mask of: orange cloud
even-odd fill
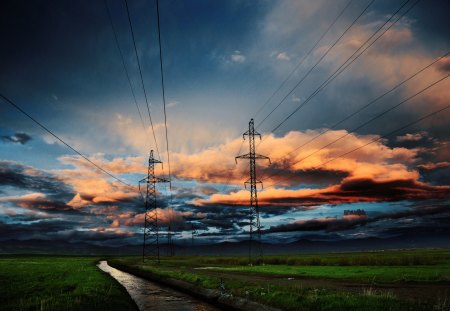
[[[320,189],[306,189],[292,190],[277,188],[272,188],[258,193],[259,204],[262,208],[262,212],[264,206],[317,206],[323,204],[338,204],[364,202],[375,202],[409,200],[418,200],[442,198],[446,198],[450,197],[450,186],[434,186],[410,179],[399,179],[379,181],[368,178],[345,178],[340,185],[335,185]],[[249,199],[248,191],[242,190],[237,192],[233,192],[229,194],[214,194],[208,199],[197,199],[193,203],[200,206],[207,205],[248,205]]]
[[[117,181],[108,180],[103,173],[97,170],[93,170],[91,164],[77,156],[66,156],[58,158],[62,162],[72,166],[74,168],[55,171],[55,174],[64,182],[72,186],[77,194],[66,204],[76,209],[84,207],[93,203],[102,203],[129,202],[139,197],[137,186],[128,186]],[[123,159],[115,159],[108,161],[99,156],[90,158],[90,160],[114,174],[142,172],[144,168],[143,164],[140,164],[137,158]]]
[[[428,185],[419,181],[419,171],[408,168],[408,164],[413,163],[418,155],[418,149],[390,148],[379,141],[348,155],[344,158],[340,158],[326,164],[321,169],[330,172],[345,172],[341,179],[323,188],[291,190],[282,188],[286,186],[294,186],[303,182],[299,177],[308,173],[323,176],[323,171],[317,170],[321,163],[338,156],[345,152],[366,144],[374,139],[374,135],[360,135],[352,134],[319,152],[317,150],[348,132],[340,130],[327,132],[318,139],[298,150],[294,149],[318,134],[318,131],[291,132],[282,137],[269,136],[259,147],[259,152],[270,156],[275,163],[271,166],[258,168],[259,176],[272,175],[272,182],[267,182],[269,189],[259,192],[258,196],[260,205],[300,205],[309,206],[323,204],[334,204],[360,202],[404,200],[409,199],[414,200],[450,196],[450,187],[444,186],[440,187]],[[219,204],[240,205],[248,205],[248,191],[242,190],[228,194],[213,194],[209,199],[196,199],[193,203],[197,205],[215,205]],[[197,154],[198,170],[202,169],[200,156]],[[243,167],[240,168],[242,177],[245,173]],[[282,157],[287,153],[293,153],[286,157]],[[214,175],[220,176],[220,171]]]
[[[266,162],[261,162],[258,171],[259,176],[262,176],[281,173],[313,171],[320,164],[347,151],[368,143],[376,137],[372,135],[361,135],[351,134],[338,142],[318,152],[319,149],[340,137],[347,134],[346,130],[330,131],[311,142],[298,150],[296,148],[313,138],[321,132],[317,130],[309,130],[304,132],[292,131],[281,137],[276,137],[272,134],[267,136],[263,142],[257,147],[259,153],[269,156],[275,164],[270,166]],[[331,172],[342,172],[353,177],[363,178],[363,177],[380,179],[411,178],[416,179],[419,173],[409,170],[405,164],[414,161],[418,151],[404,148],[390,148],[379,142],[370,145],[349,155],[345,158],[328,163],[321,169]],[[173,157],[172,172],[176,177],[186,179],[193,179],[205,182],[213,182],[222,183],[229,182],[239,184],[246,180],[248,161],[239,161],[237,167],[233,162],[242,140],[236,139],[213,149],[209,149],[192,155],[175,153]],[[390,163],[399,160],[403,162],[395,164]],[[289,184],[289,181],[283,181],[282,184]]]

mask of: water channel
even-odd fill
[[[125,287],[128,292],[137,305],[140,311],[155,311],[159,310],[170,311],[218,311],[220,309],[188,295],[160,285],[156,283],[137,277],[133,275],[114,268],[108,265],[106,261],[102,261],[97,265],[103,271],[108,273],[118,281],[121,285]]]

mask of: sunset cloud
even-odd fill
[[[317,168],[321,163],[338,156],[344,152],[353,149],[373,140],[373,135],[358,135],[350,134],[344,139],[318,152],[317,150],[342,136],[347,135],[347,131],[330,131],[316,139],[311,143],[297,150],[296,148],[320,134],[320,131],[308,131],[304,132],[294,131],[287,133],[284,137],[267,136],[265,141],[259,146],[258,152],[271,158],[273,164],[261,163],[259,170],[259,176],[288,174],[290,178],[284,178],[279,182],[283,185],[294,185],[302,181],[294,175],[304,176],[310,184],[323,183],[329,173],[328,179],[334,181],[349,176],[356,178],[374,178],[378,180],[401,179],[409,178],[416,179],[418,175],[417,171],[410,170],[405,163],[413,162],[418,150],[409,150],[405,148],[390,148],[381,142],[374,143],[345,157],[328,163],[322,167]],[[247,164],[240,161],[237,166],[232,162],[240,143],[238,139],[214,148],[195,154],[174,154],[173,174],[179,178],[215,182],[226,182],[239,183],[245,179]],[[318,174],[315,183],[313,174]],[[217,162],[230,164],[217,165]],[[394,163],[399,160],[403,163]],[[309,178],[306,174],[310,174]]]

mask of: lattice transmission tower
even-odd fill
[[[256,160],[269,160],[270,164],[270,158],[256,153],[255,140],[255,136],[259,136],[261,140],[261,136],[254,128],[254,121],[252,118],[249,123],[249,129],[243,135],[244,141],[246,136],[248,136],[249,144],[249,153],[235,157],[237,163],[237,159],[249,159],[250,169],[250,178],[244,183],[245,189],[249,183],[250,187],[250,196],[249,219],[249,263],[252,263],[252,258],[253,254],[252,247],[255,230],[259,244],[257,256],[261,263],[263,258],[263,253],[261,239],[261,230],[257,192],[257,184],[262,184],[262,182],[257,180],[256,175]]]
[[[153,151],[151,149],[148,164],[148,176],[139,181],[139,191],[141,191],[141,184],[146,184],[145,207],[144,239],[143,244],[143,262],[150,260],[160,262],[159,235],[158,213],[156,195],[157,197],[156,184],[159,183],[165,183],[169,181],[155,176],[155,164],[159,164],[163,162],[155,159],[153,155]]]

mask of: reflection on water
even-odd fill
[[[108,265],[106,261],[102,261],[97,265],[100,269],[108,273],[118,281],[123,286],[124,286],[141,311],[153,311],[157,310],[180,311],[215,311],[220,309],[184,294],[171,289],[146,280],[116,269]]]

